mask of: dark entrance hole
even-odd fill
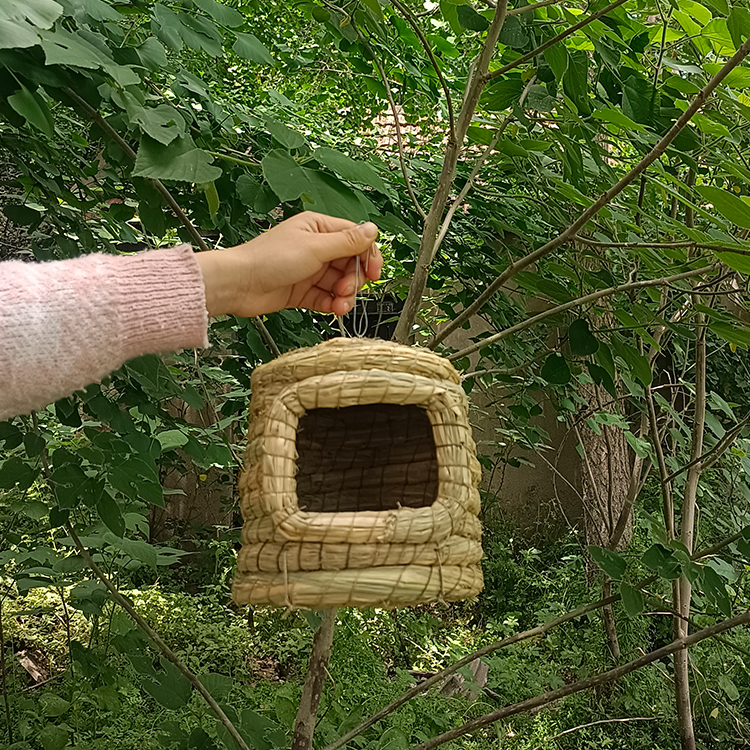
[[[300,419],[297,434],[297,496],[300,509],[313,512],[375,511],[396,509],[400,507],[421,508],[430,506],[436,500],[438,488],[438,466],[431,424],[425,410],[413,405],[373,404],[333,409],[325,408],[310,410]]]

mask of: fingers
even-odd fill
[[[324,262],[329,262],[349,256],[362,255],[370,250],[378,234],[378,228],[374,223],[368,222],[364,224],[351,226],[342,230],[317,234],[314,239],[318,257]]]

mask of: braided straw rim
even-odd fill
[[[309,348],[293,351],[255,369],[252,378],[251,421],[245,464],[239,483],[244,524],[232,597],[239,603],[318,608],[341,606],[404,606],[439,600],[453,600],[474,597],[482,588],[478,482],[481,475],[468,418],[468,405],[457,373],[450,363],[431,352],[387,342],[364,339],[337,339]],[[308,411],[369,404],[415,405],[425,410],[432,428],[438,467],[438,498],[428,507],[370,511],[310,512],[299,509],[296,492],[298,420]]]

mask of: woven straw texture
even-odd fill
[[[339,606],[407,606],[439,600],[450,601],[474,597],[482,588],[478,485],[481,473],[468,420],[468,405],[458,375],[450,363],[431,352],[377,340],[343,338],[288,353],[256,369],[252,376],[251,420],[244,468],[239,481],[244,527],[233,591],[235,602],[318,609]]]

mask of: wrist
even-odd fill
[[[226,267],[228,258],[223,251],[219,250],[199,252],[195,255],[202,274],[205,289],[206,307],[209,315],[213,317],[231,313],[234,303],[235,296],[234,288],[236,281]]]

